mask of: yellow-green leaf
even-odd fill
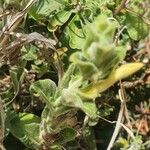
[[[129,63],[121,66],[117,69],[113,71],[112,72],[107,79],[103,80],[100,81],[94,84],[90,84],[89,86],[85,88],[80,90],[81,93],[80,94],[85,97],[91,99],[93,99],[97,97],[99,93],[100,93],[106,90],[111,86],[118,81],[127,77],[131,75],[139,70],[143,67],[143,63]]]

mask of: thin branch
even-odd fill
[[[126,105],[126,99],[125,90],[122,85],[120,80],[120,88],[118,94],[119,92],[119,96],[121,101],[121,105],[120,110],[116,124],[116,126],[113,134],[109,144],[107,150],[111,150],[111,147],[112,149],[114,143],[116,139],[118,134],[121,127],[122,126],[133,139],[135,139],[134,136],[133,132],[122,123],[124,119],[124,115],[125,117],[125,118],[130,128],[131,128],[131,124],[128,115],[129,117],[128,112]]]
[[[125,10],[137,16],[138,17],[139,17],[145,21],[148,25],[150,25],[149,20],[150,22],[149,18],[146,17],[140,14],[139,14],[135,11],[134,10],[127,7],[125,7]],[[147,22],[147,20],[148,20],[148,21]]]
[[[5,118],[5,114],[3,108],[2,100],[0,98],[0,149],[5,150],[4,146],[3,146],[4,132],[5,125],[4,124]]]
[[[10,11],[7,11],[1,14],[0,15],[0,19],[5,16],[9,15],[10,13]]]
[[[116,139],[118,134],[121,127],[121,125],[120,125],[123,119],[124,119],[123,116],[124,111],[125,107],[125,102],[122,96],[121,91],[120,89],[119,92],[119,96],[121,101],[121,105],[120,110],[116,124],[116,126],[111,139],[109,144],[107,148],[107,150],[111,150],[111,148],[112,148],[114,143]]]
[[[115,37],[114,42],[116,44],[117,44],[120,36],[125,29],[127,29],[127,26],[123,26],[125,27],[121,27],[123,28],[119,30]]]
[[[6,25],[4,26],[2,30],[3,32],[2,34],[1,32],[0,38],[1,42],[0,43],[0,47],[3,47],[7,41],[9,37],[9,35],[4,36],[4,32],[7,31],[11,32],[15,30],[23,18],[26,13],[27,13],[29,9],[33,4],[36,0],[30,0],[24,9],[20,12],[13,16],[11,16],[9,21],[8,23],[8,19]]]
[[[121,4],[118,6],[116,8],[114,12],[114,16],[116,16],[121,10],[125,8],[127,2],[130,2],[127,0],[122,0]]]
[[[120,124],[127,132],[132,138],[133,139],[135,139],[133,132],[126,126],[124,124],[120,123]],[[100,116],[99,117],[99,118],[109,123],[114,124],[118,122],[116,121],[111,121]]]

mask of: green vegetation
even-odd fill
[[[150,46],[149,33],[150,19],[149,0],[134,0],[130,1],[124,0],[0,0],[0,106],[0,149],[17,150],[102,150],[146,150],[150,149],[150,119],[150,67],[149,63],[150,59]]]

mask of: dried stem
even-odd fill
[[[29,2],[23,10],[15,15],[10,17],[9,23],[7,20],[7,24],[3,27],[2,31],[4,32],[1,34],[0,41],[1,39],[0,46],[1,47],[3,47],[6,43],[9,37],[9,35],[5,35],[5,37],[3,33],[6,31],[12,32],[13,31],[16,29],[23,18],[28,11],[29,9],[33,4],[36,0],[30,0]]]
[[[123,9],[124,9],[126,4],[128,0],[122,0],[121,4],[118,6],[116,8],[114,12],[114,16],[115,16]]]
[[[2,103],[2,101],[0,98],[0,149],[5,150],[5,149],[3,145],[4,131],[4,127],[5,129],[4,124],[5,116]]]

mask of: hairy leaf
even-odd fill
[[[9,126],[10,132],[17,138],[24,143],[27,147],[37,149],[40,143],[39,140],[39,128],[40,118],[32,114],[26,113],[19,113],[21,114],[17,115],[10,121]]]
[[[39,80],[31,85],[30,88],[30,92],[34,94],[34,95],[39,97],[51,108],[53,106],[52,102],[54,102],[54,98],[56,91],[56,85],[53,81],[49,79],[44,79],[46,80]]]
[[[138,40],[142,39],[146,37],[146,35],[148,35],[149,30],[148,25],[144,22],[143,18],[142,18],[139,16],[126,12],[126,18],[125,23],[127,27],[127,30],[130,36],[133,40]]]
[[[129,76],[130,75],[131,75],[136,72],[143,67],[143,64],[141,63],[129,63],[121,66],[117,69],[113,71],[112,72],[105,80],[101,80],[98,82],[94,84],[90,84],[88,87],[81,89],[81,95],[85,96],[83,97],[92,98],[90,99],[96,98],[99,94],[100,93],[106,90],[116,82]]]

